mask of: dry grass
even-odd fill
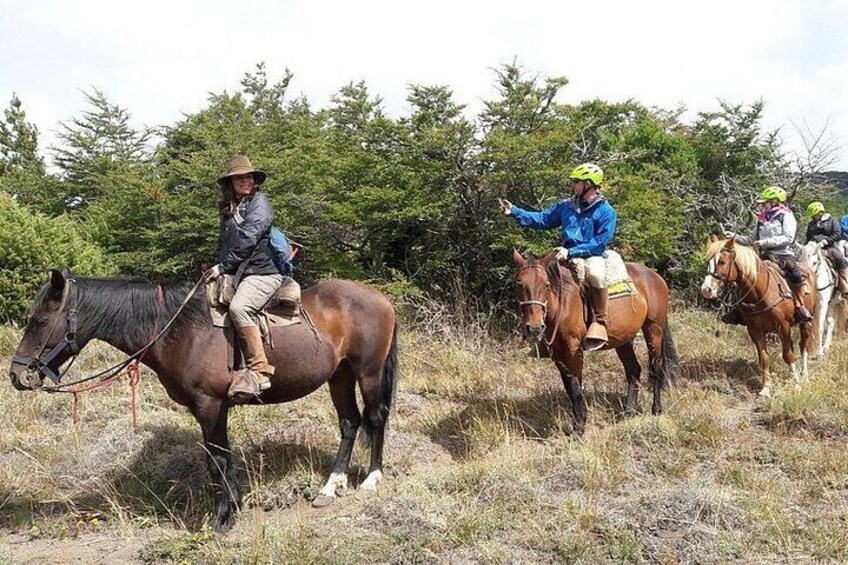
[[[776,397],[764,403],[756,397],[758,377],[753,350],[742,329],[722,326],[709,313],[677,311],[672,324],[686,375],[666,396],[664,416],[650,417],[647,390],[641,396],[645,414],[623,418],[624,380],[614,353],[590,355],[585,380],[591,420],[584,439],[573,438],[570,406],[552,363],[528,359],[520,342],[495,343],[473,329],[404,332],[401,336],[402,378],[386,447],[387,476],[378,494],[364,498],[352,490],[329,509],[313,510],[308,503],[326,479],[337,445],[337,424],[327,390],[290,405],[237,409],[230,423],[247,505],[232,532],[216,537],[201,526],[210,507],[199,429],[188,414],[168,400],[150,372],[143,375],[140,430],[130,430],[125,384],[84,398],[79,426],[70,425],[70,399],[63,395],[25,394],[0,386],[0,522],[0,560],[61,562],[98,543],[143,562],[272,563],[321,563],[384,562],[587,563],[610,562],[702,563],[848,560],[848,459],[844,456],[848,427],[848,396],[844,395],[848,349],[842,337],[827,360],[813,363],[811,380],[795,390],[774,346]],[[96,345],[88,349],[78,371],[88,370],[115,358],[108,346]],[[0,354],[5,364],[18,337],[13,328],[0,329]],[[354,486],[363,479],[368,454],[358,447],[350,477]]]

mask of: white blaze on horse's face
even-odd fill
[[[714,300],[718,298],[719,293],[721,286],[721,282],[713,275],[716,271],[719,255],[718,254],[708,261],[707,273],[701,287],[701,293],[704,298],[710,300]]]

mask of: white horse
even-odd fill
[[[838,283],[837,273],[825,259],[822,244],[814,241],[809,241],[802,248],[800,254],[800,260],[807,263],[815,276],[819,299],[818,305],[814,314],[814,323],[817,329],[819,346],[817,357],[822,358],[826,355],[831,345],[837,318],[843,298],[837,287]]]

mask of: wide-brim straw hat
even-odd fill
[[[267,174],[263,171],[254,169],[248,157],[241,155],[233,156],[228,162],[227,167],[227,173],[217,179],[218,184],[222,185],[230,178],[237,175],[252,174],[257,185],[261,185],[267,178]]]

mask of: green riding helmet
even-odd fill
[[[785,190],[777,186],[769,186],[762,191],[756,201],[760,203],[775,199],[782,203],[785,203],[787,195]]]
[[[822,203],[818,201],[814,201],[808,205],[806,209],[806,213],[807,217],[812,218],[816,215],[825,211],[825,207]]]
[[[595,186],[600,187],[603,179],[603,172],[600,167],[592,163],[585,163],[578,166],[570,173],[569,178],[573,180],[590,180]]]

